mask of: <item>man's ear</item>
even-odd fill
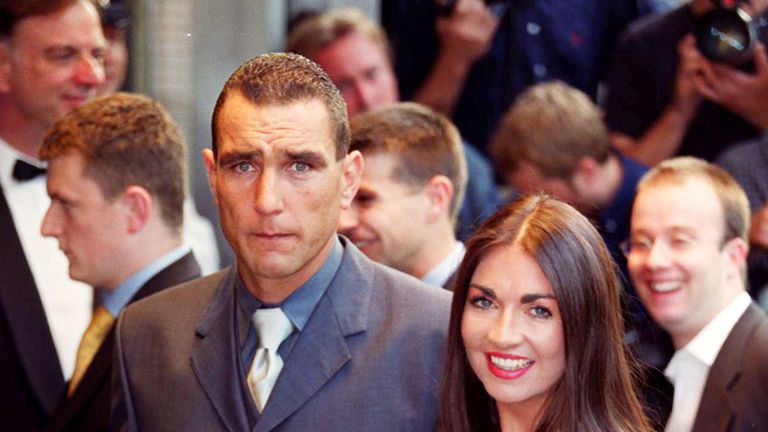
[[[735,276],[740,276],[746,265],[746,262],[749,249],[749,245],[742,239],[737,237],[727,241],[724,247],[728,260],[732,265],[730,268],[734,269]]]
[[[600,174],[600,165],[594,158],[588,157],[582,157],[579,161],[576,169],[573,175],[573,182],[576,184],[587,186],[588,190],[594,189],[593,184],[600,179],[599,172]]]
[[[127,228],[129,233],[132,234],[139,232],[145,227],[153,211],[154,202],[150,193],[142,187],[137,185],[131,185],[125,190],[119,198],[127,210]]]
[[[10,92],[11,84],[10,85],[11,69],[11,56],[10,41],[6,38],[2,38],[0,41],[0,93],[6,93]]]
[[[215,203],[218,205],[218,199],[216,189],[217,178],[218,172],[215,157],[211,149],[204,149],[202,152],[202,157],[205,167],[207,174],[209,187],[210,189]]]
[[[342,168],[343,170],[342,180],[343,184],[341,206],[342,209],[347,209],[351,204],[359,188],[364,167],[364,160],[362,155],[359,151],[355,150],[347,154],[344,159]]]
[[[431,178],[427,184],[425,189],[428,200],[427,217],[427,222],[431,223],[445,216],[450,217],[450,210],[451,204],[454,194],[454,187],[451,181],[448,177],[442,175],[438,175]]]

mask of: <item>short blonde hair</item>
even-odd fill
[[[723,224],[724,230],[723,243],[738,237],[748,243],[748,233],[750,225],[750,211],[748,199],[743,189],[728,172],[716,165],[701,159],[687,156],[665,160],[653,168],[642,177],[637,187],[637,194],[648,188],[659,185],[672,184],[679,184],[691,179],[699,179],[711,185],[722,207],[724,218]]]
[[[533,86],[520,95],[504,116],[489,146],[489,151],[500,174],[516,171],[520,162],[524,161],[533,164],[544,176],[568,179],[575,173],[581,158],[590,157],[601,163],[608,159],[610,152],[608,131],[602,119],[602,113],[586,94],[559,81],[553,81]]]

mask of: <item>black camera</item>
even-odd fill
[[[741,1],[715,0],[716,8],[699,17],[695,22],[694,33],[698,49],[704,56],[713,61],[730,65],[735,67],[744,66],[752,60],[754,51],[758,38],[756,26],[749,14],[739,7]]]

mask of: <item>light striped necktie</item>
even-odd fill
[[[262,412],[269,398],[270,394],[284,364],[282,359],[277,352],[280,345],[292,332],[293,326],[289,319],[280,308],[264,308],[256,311],[251,318],[259,339],[259,345],[249,372],[247,381],[258,410]]]
[[[69,383],[68,392],[68,396],[72,395],[85,374],[93,359],[114,323],[115,319],[104,306],[99,306],[94,312],[92,319],[82,338],[78,348],[75,369]]]

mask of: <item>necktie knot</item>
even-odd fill
[[[46,173],[46,169],[37,166],[20,159],[17,159],[12,172],[13,178],[19,181],[25,181],[33,179],[39,175],[43,175]]]
[[[264,309],[259,309],[253,314],[252,319],[255,328],[259,338],[259,347],[276,351],[283,340],[289,336],[293,329],[293,325],[288,318],[280,308],[268,308]]]

